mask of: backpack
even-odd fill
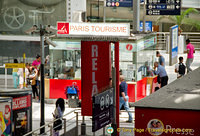
[[[179,63],[179,69],[178,73],[181,75],[184,75],[185,73],[186,66],[182,63]]]

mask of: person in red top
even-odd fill
[[[194,57],[193,53],[195,53],[195,50],[193,45],[191,44],[189,39],[186,40],[187,47],[186,48],[187,50],[183,52],[186,53],[187,53],[187,58],[186,63],[187,73],[188,73],[193,70],[190,68],[190,67],[193,61]]]
[[[32,67],[33,65],[35,69],[36,68],[38,71],[41,63],[41,59],[40,55],[37,55],[36,58],[37,59],[32,62]]]

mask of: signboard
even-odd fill
[[[93,104],[92,108],[93,106],[92,115],[92,132],[94,132],[102,128],[111,123],[111,122],[113,118],[113,88],[111,88],[101,93],[94,96],[93,97]]]
[[[181,0],[147,0],[146,9],[146,15],[180,15],[181,13]]]
[[[133,7],[133,0],[106,0],[106,6],[109,7]]]
[[[178,49],[178,25],[174,25],[176,26],[172,26],[170,29],[170,66],[176,63],[177,63]]]
[[[92,97],[96,94],[101,93],[106,88],[109,86],[109,79],[111,76],[111,51],[110,42],[106,41],[82,41],[81,44],[81,86],[82,90],[81,97],[82,98],[81,105],[82,116],[92,116]]]
[[[25,68],[25,64],[23,63],[6,63],[5,66],[5,68]]]
[[[119,36],[126,36],[124,37],[130,36],[130,24],[128,23],[75,23],[61,22],[57,22],[57,35],[61,37],[68,36],[112,36],[110,37]]]
[[[26,108],[31,107],[31,95],[26,95],[28,96],[16,97],[18,98],[13,98],[13,110],[17,110]]]
[[[145,24],[145,28],[146,30],[144,31],[149,32],[147,31],[152,32],[152,21],[146,21]],[[144,22],[140,21],[140,31],[143,31],[143,23]]]

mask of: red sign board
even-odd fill
[[[82,99],[81,103],[82,109],[82,115],[85,116],[92,116],[92,97],[93,95],[101,92],[106,89],[109,85],[109,79],[111,76],[111,53],[110,42],[102,41],[82,41],[81,44],[81,85],[82,91],[81,95]]]
[[[57,23],[57,34],[69,34],[69,23],[62,22],[58,22],[60,23]]]
[[[31,105],[31,95],[29,95],[21,97],[13,98],[13,108],[11,109],[16,110],[30,107]]]
[[[166,109],[143,108],[136,107],[135,110],[135,127],[134,132],[135,130],[135,136],[180,136],[184,135],[191,136],[198,136],[200,135],[200,131],[199,126],[200,119],[199,114],[200,116],[200,111],[186,110]]]

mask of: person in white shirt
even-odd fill
[[[179,57],[179,64],[178,62],[175,66],[175,73],[177,73],[177,78],[179,78],[185,75],[185,71],[186,67],[184,63],[183,62],[183,57]]]

